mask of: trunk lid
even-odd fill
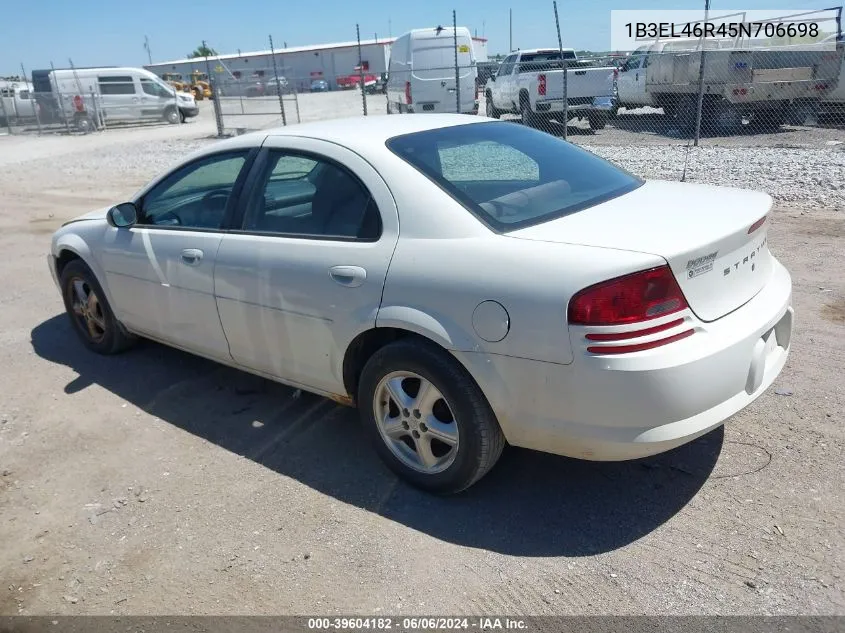
[[[634,191],[609,201],[564,217],[509,233],[509,237],[532,240],[576,244],[649,253],[666,259],[692,310],[702,321],[714,321],[743,305],[758,293],[769,278],[772,264],[767,242],[768,221],[749,233],[749,228],[771,211],[772,198],[763,192],[675,182],[649,181]]]

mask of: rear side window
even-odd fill
[[[98,81],[101,95],[121,95],[136,94],[136,89],[132,76],[99,76]]]
[[[387,142],[388,148],[427,176],[491,228],[503,232],[519,229],[583,210],[634,190],[643,184],[642,180],[591,153],[551,135],[517,124],[505,122],[491,122],[439,128],[396,137]]]

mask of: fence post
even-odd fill
[[[58,81],[55,82],[57,92],[56,93],[56,99],[61,113],[62,119],[65,125],[67,134],[70,134],[70,128],[65,109],[64,103],[62,99],[62,95],[59,89]],[[50,64],[51,66],[52,76],[55,77],[55,68],[53,63],[51,60]]]
[[[218,138],[224,136],[224,129],[221,110],[219,103],[219,92],[217,84],[212,75],[208,54],[205,57],[206,68],[210,91],[210,98],[213,103],[214,112]],[[204,50],[208,50],[205,39],[202,44]]]
[[[269,40],[271,52],[271,59],[272,59],[274,75],[276,83],[283,126],[287,125],[283,99],[282,88],[279,79],[276,58],[272,39],[272,35],[269,35]]]
[[[558,15],[557,4],[556,0],[554,0],[553,5],[559,49],[563,79],[562,111],[563,137],[564,141],[568,139],[568,70],[566,61],[563,54],[562,41]]]
[[[38,128],[38,133],[40,137],[42,132],[41,128],[40,119],[38,112],[38,105],[35,99],[34,94],[34,84],[31,91],[29,91],[30,97],[30,102],[36,119],[36,123]],[[25,83],[28,85],[27,75],[23,63],[21,63],[22,76]]]
[[[366,93],[364,82],[364,78],[362,54],[361,48],[359,24],[356,23],[356,32],[358,56],[359,77],[362,99],[364,116],[368,116]]]
[[[5,120],[9,135],[13,135],[10,118],[7,113],[5,105],[4,96],[3,98],[2,93],[0,93],[0,114],[4,120]]]
[[[453,42],[454,48],[455,70],[456,100],[456,114],[461,114],[461,99],[460,82],[459,61],[457,43],[457,32],[456,11],[453,9]]]
[[[703,81],[705,68],[706,42],[704,38],[704,33],[700,41],[701,51],[700,49],[699,81],[696,110],[696,120],[694,134],[694,145],[698,146],[699,144],[703,105],[704,87]],[[705,0],[705,17],[704,21],[705,27],[708,21],[710,5],[710,0]]]

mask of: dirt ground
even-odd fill
[[[793,274],[796,322],[790,361],[770,391],[714,433],[673,452],[638,462],[595,464],[510,448],[490,475],[461,496],[437,499],[403,485],[383,467],[358,430],[356,411],[149,342],[117,357],[101,358],[85,351],[72,333],[46,265],[50,234],[63,220],[126,197],[182,153],[206,142],[214,127],[206,112],[200,120],[175,129],[163,126],[75,138],[0,137],[0,241],[4,287],[0,301],[0,614],[651,614],[845,614],[845,433],[843,429],[845,346],[845,219],[842,209],[777,206],[769,235],[769,246]]]

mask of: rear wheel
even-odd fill
[[[116,319],[95,276],[88,266],[80,260],[73,260],[64,267],[60,278],[63,298],[66,310],[75,331],[85,346],[96,353],[108,355],[117,353],[129,347],[135,340]]]
[[[520,100],[520,115],[522,124],[527,126],[536,128],[540,126],[540,119],[532,110],[527,96],[523,95]]]
[[[606,125],[607,120],[607,116],[603,114],[597,113],[590,113],[587,117],[589,125],[592,130],[597,130],[604,129]]]
[[[485,96],[486,100],[485,112],[487,117],[492,118],[499,119],[501,115],[501,111],[494,106],[493,101],[492,95],[491,91],[487,91]]]
[[[682,133],[686,135],[693,134],[696,122],[696,108],[697,104],[695,99],[691,96],[684,96],[678,102],[675,116],[679,127]]]
[[[494,414],[480,389],[463,367],[446,351],[429,342],[417,339],[408,339],[389,344],[375,353],[365,365],[360,380],[357,399],[364,429],[382,460],[398,475],[417,487],[436,493],[454,493],[466,489],[487,473],[497,461],[503,449],[505,440]]]

